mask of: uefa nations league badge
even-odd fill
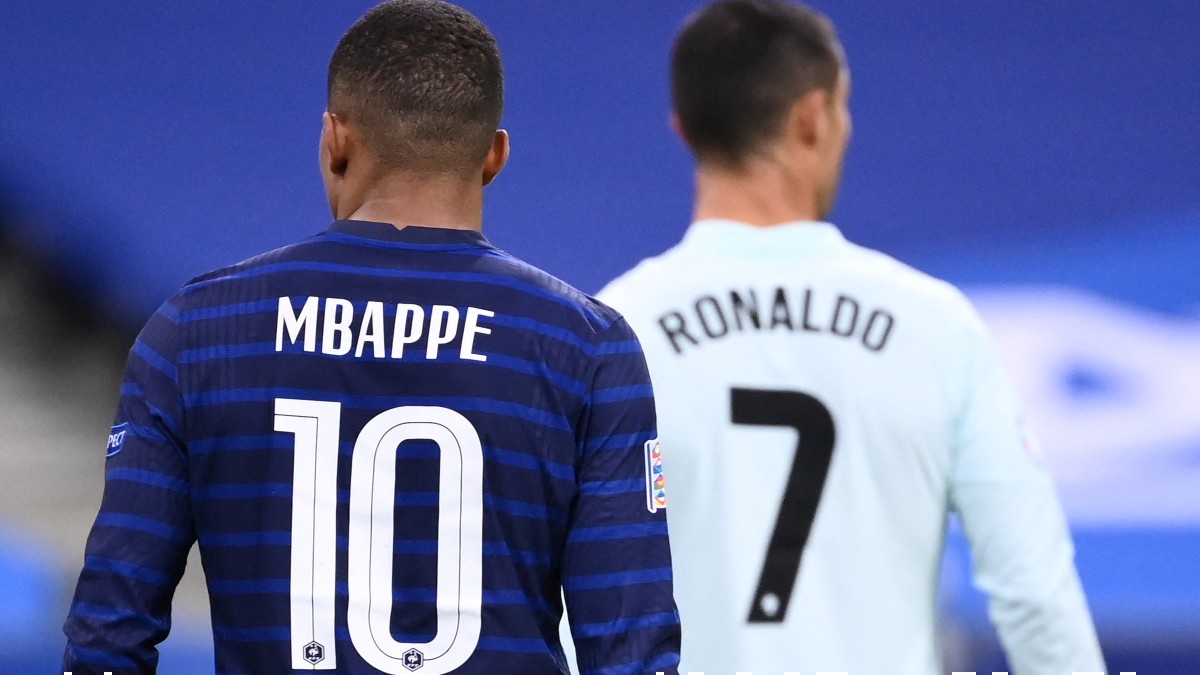
[[[646,482],[646,497],[648,510],[652,513],[667,507],[667,498],[665,490],[665,477],[663,473],[662,448],[660,441],[656,438],[644,443]]]

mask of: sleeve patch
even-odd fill
[[[107,442],[106,457],[112,457],[121,452],[128,428],[128,422],[123,422],[112,427],[108,436]]]
[[[659,440],[656,438],[644,443],[645,464],[646,500],[647,508],[652,514],[661,509],[665,509],[667,505],[667,497],[665,489],[665,477],[663,471],[662,449]]]

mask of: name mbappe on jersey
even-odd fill
[[[486,362],[487,355],[474,352],[477,336],[491,334],[491,329],[479,323],[481,319],[495,317],[494,311],[469,306],[463,313],[455,306],[434,304],[428,312],[421,305],[404,303],[389,307],[378,301],[368,301],[361,315],[356,315],[355,305],[346,299],[308,296],[298,313],[290,297],[279,297],[275,352],[285,351],[285,345],[301,344],[305,352],[317,352],[338,356],[353,354],[357,358],[365,357],[400,359],[405,358],[405,346],[421,344],[425,347],[414,358],[437,359],[441,348],[454,342],[461,332],[461,344],[457,355],[459,359]],[[385,320],[385,314],[394,309],[394,320]]]

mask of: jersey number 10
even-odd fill
[[[348,628],[353,647],[372,667],[391,675],[419,672],[429,675],[443,675],[461,666],[477,648],[481,627],[482,585],[483,458],[480,439],[474,426],[458,412],[439,407],[408,406],[389,409],[370,420],[359,433],[352,454],[348,541]],[[292,669],[328,670],[337,669],[335,604],[337,527],[337,472],[341,418],[341,403],[280,398],[275,400],[274,430],[295,436],[290,589]],[[436,597],[437,617],[436,634],[429,643],[413,644],[395,641],[389,631],[392,608],[396,450],[402,442],[418,439],[435,441],[440,449],[437,580]]]

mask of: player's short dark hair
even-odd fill
[[[364,134],[366,143],[385,163],[394,168],[441,172],[476,169],[488,154],[503,111],[503,75],[498,45],[487,27],[468,11],[440,0],[388,0],[370,10],[346,32],[332,55],[328,76],[328,110],[355,122]]]
[[[779,134],[787,112],[800,97],[815,89],[835,90],[845,59],[832,23],[820,13],[790,0],[722,0],[702,9],[690,18],[675,41],[672,56],[672,93],[674,108],[687,142],[699,159],[738,166]]]

